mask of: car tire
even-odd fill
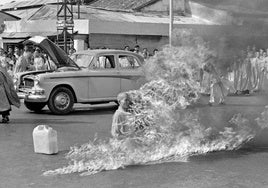
[[[25,107],[31,111],[38,112],[42,111],[43,107],[44,108],[46,104],[45,102],[30,102],[24,101],[24,103]]]
[[[74,102],[74,98],[73,94],[71,90],[65,87],[57,87],[51,94],[48,102],[48,106],[50,110],[53,114],[62,115],[64,115],[70,113],[73,109]]]

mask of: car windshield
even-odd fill
[[[89,65],[91,62],[94,56],[87,54],[75,54],[71,56],[71,60],[72,58],[76,64],[81,68],[85,68],[89,67]]]

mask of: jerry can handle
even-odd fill
[[[48,129],[49,127],[46,125],[39,125],[37,129],[40,130]]]

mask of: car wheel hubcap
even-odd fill
[[[58,109],[63,110],[64,110],[68,107],[70,103],[70,99],[68,95],[65,93],[59,93],[55,98],[55,105]]]

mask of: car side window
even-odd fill
[[[95,62],[94,61],[91,67],[93,68],[91,69],[111,69],[115,68],[115,64],[114,57],[113,55],[101,55],[103,56],[98,56]]]
[[[134,69],[140,67],[140,64],[139,64],[137,59],[135,57],[127,55],[119,55],[119,67],[125,69]]]

